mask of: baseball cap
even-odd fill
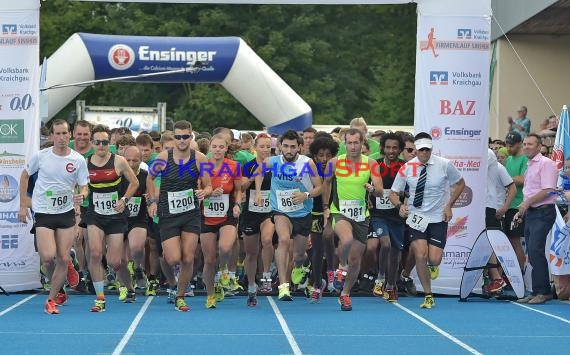
[[[433,144],[431,139],[425,138],[420,138],[414,142],[415,144],[416,150],[419,150],[423,148],[427,148],[431,150],[433,148]]]
[[[517,132],[513,131],[509,133],[508,133],[505,139],[505,143],[511,145],[522,142],[522,136]]]

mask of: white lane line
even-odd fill
[[[293,355],[303,355],[286,322],[279,309],[275,303],[271,296],[267,296],[268,301],[272,308],[290,345],[293,351]]]
[[[397,303],[393,303],[393,305],[412,316],[443,336],[467,351],[472,354],[481,355],[483,354],[470,346],[464,343],[452,335],[448,333],[414,312],[403,306]]]
[[[511,303],[517,306],[533,311],[552,318],[556,319],[565,323],[570,324],[570,320],[542,311],[525,305],[524,304],[520,304],[516,302],[511,301]]]
[[[148,297],[136,316],[128,329],[121,340],[112,353],[112,355],[117,355],[121,354],[123,350],[134,333],[139,323],[150,304],[154,298],[154,296]]]
[[[14,309],[27,302],[38,295],[39,294],[35,294],[25,298],[8,308],[1,312],[0,313],[0,317],[13,310]]]

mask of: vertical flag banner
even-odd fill
[[[449,159],[461,173],[466,183],[465,189],[453,207],[453,217],[449,224],[447,235],[447,241],[438,278],[432,282],[432,290],[437,293],[450,294],[459,294],[462,273],[477,237],[485,227],[485,196],[487,177],[487,144],[488,136],[490,41],[490,16],[428,16],[420,15],[418,19],[418,26],[416,56],[415,129],[416,133],[423,131],[429,133],[433,138],[433,154]]]
[[[35,250],[33,237],[30,233],[31,223],[19,223],[18,218],[20,203],[20,176],[28,159],[39,147],[39,58],[39,0],[24,0],[20,2],[0,5],[0,56],[2,60],[0,66],[0,285],[9,292],[33,289],[40,286],[39,267],[39,258]]]

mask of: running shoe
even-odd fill
[[[376,279],[375,282],[373,290],[373,294],[378,297],[384,297],[385,291],[385,280],[383,279]]]
[[[417,294],[417,290],[414,283],[414,280],[410,277],[403,276],[401,273],[399,282],[404,292],[411,296],[416,296]]]
[[[63,289],[59,291],[54,301],[59,307],[59,305],[63,305],[67,302],[68,298],[68,296],[66,292]]]
[[[135,285],[136,288],[143,289],[145,288],[147,284],[147,280],[143,270],[141,267],[134,269],[134,278],[133,278]]]
[[[210,295],[212,296],[207,296],[206,305],[205,305],[207,309],[212,309],[216,308],[216,299],[215,295]]]
[[[241,285],[240,285],[235,277],[230,277],[230,281],[228,285],[225,290],[227,295],[233,295],[237,294],[244,289],[243,288]]]
[[[47,300],[45,304],[44,309],[47,314],[59,314],[60,312],[58,308],[57,309],[57,304],[55,301],[51,300]]]
[[[351,311],[352,309],[351,300],[349,296],[350,295],[341,295],[338,300],[342,311]]]
[[[72,261],[70,260],[67,264],[67,281],[70,287],[74,288],[78,285],[80,278],[79,279],[79,274],[75,268]]]
[[[433,295],[426,295],[424,301],[420,306],[420,308],[423,308],[430,309],[435,306],[435,301]]]
[[[278,299],[281,301],[292,301],[292,297],[289,288],[289,283],[285,283],[281,285],[279,285],[278,290],[279,290]]]
[[[94,301],[94,305],[91,309],[91,312],[95,312],[97,313],[104,312],[105,310],[105,301],[104,299],[100,300],[101,299],[97,299]]]
[[[185,293],[184,292],[184,296],[189,297],[193,297],[195,296],[194,292],[194,288],[195,286],[191,283],[189,283]]]
[[[248,293],[247,306],[251,307],[255,307],[257,304],[257,298],[256,293]]]
[[[167,303],[170,304],[175,304],[177,295],[177,290],[175,289],[167,288]]]
[[[229,286],[230,282],[230,278],[227,270],[223,270],[222,272],[221,270],[220,282],[223,287],[225,287]]]
[[[118,296],[119,301],[125,301],[127,297],[128,290],[127,287],[123,286],[119,287],[119,298]]]
[[[106,277],[106,281],[108,285],[113,284],[116,280],[116,275],[114,271],[109,267],[107,268]]]
[[[318,288],[314,288],[314,286],[310,295],[310,300],[309,302],[313,304],[320,303],[322,299],[322,290]]]
[[[439,266],[428,266],[430,274],[431,280],[436,280],[439,274]]]
[[[126,303],[134,303],[136,300],[136,295],[135,291],[128,291],[126,297],[124,301]]]
[[[131,279],[133,279],[135,275],[134,262],[133,260],[129,260],[127,266],[128,271],[130,276],[131,276]]]
[[[501,291],[503,288],[507,286],[506,282],[501,278],[502,279],[497,279],[492,281],[488,286],[487,288],[489,292],[494,293]]]
[[[291,277],[291,282],[295,285],[297,285],[302,284],[310,270],[310,266],[311,265],[307,266],[302,265],[298,267],[294,267],[292,270]]]
[[[189,308],[185,301],[183,297],[177,297],[176,300],[175,304],[175,308],[177,311],[184,312],[188,312],[189,310]]]
[[[327,276],[327,289],[329,293],[332,293],[336,291],[333,284],[334,282],[334,271],[330,270],[326,272]]]
[[[342,290],[344,286],[345,280],[347,275],[347,271],[339,268],[340,269],[336,269],[334,276],[333,283],[334,288],[337,290]]]
[[[387,296],[386,300],[391,303],[396,303],[398,300],[398,296],[397,289],[394,287],[390,288],[392,289],[388,289],[385,291],[385,295],[387,295]]]
[[[272,279],[270,278],[266,279],[261,279],[261,285],[259,290],[260,292],[265,294],[267,293],[271,293],[272,291]]]
[[[224,288],[218,283],[217,282],[214,286],[214,295],[217,302],[220,302],[224,300],[225,296]]]
[[[146,296],[156,296],[157,294],[157,290],[159,286],[158,280],[154,279],[148,281],[147,286],[145,293]]]

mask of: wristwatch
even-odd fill
[[[120,198],[122,199],[120,200],[122,200],[126,203],[124,204],[128,203],[129,198],[128,198],[124,196]]]
[[[310,197],[310,192],[304,192],[308,200]]]

